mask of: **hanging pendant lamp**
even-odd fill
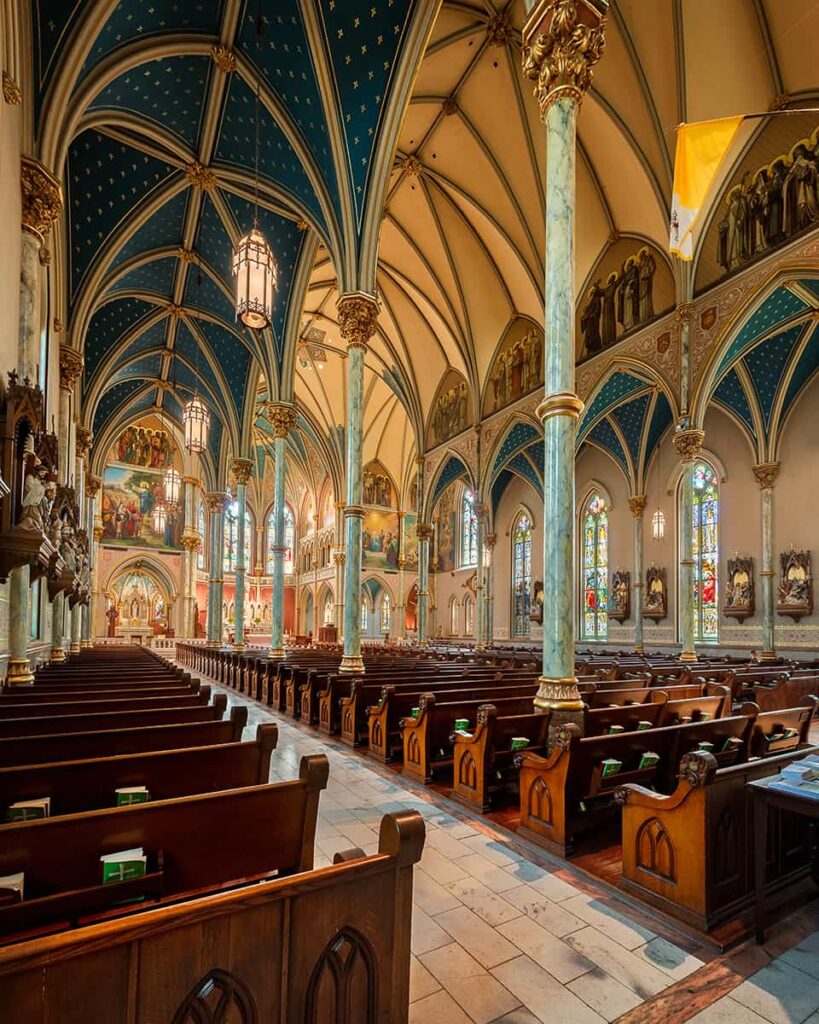
[[[186,450],[192,454],[201,454],[207,449],[210,423],[210,412],[196,391],[193,398],[185,404],[183,411],[184,441]],[[199,319],[201,288],[202,279],[201,274],[201,264],[197,263],[197,292],[196,319]],[[195,382],[198,389],[199,375],[199,343],[195,348]]]
[[[166,471],[164,475],[164,495],[166,504],[172,506],[177,506],[180,500],[181,486],[181,476],[177,470],[171,466]]]
[[[153,516],[153,528],[155,533],[162,534],[164,533],[167,520],[167,509],[164,500],[159,499],[154,503]]]

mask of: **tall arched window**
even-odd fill
[[[366,634],[369,628],[369,605],[366,597],[363,597],[361,604],[361,633]]]
[[[585,507],[583,526],[583,608],[582,635],[584,639],[607,639],[608,565],[608,520],[605,502],[600,495],[594,494]]]
[[[235,572],[238,558],[238,519],[239,515],[238,500],[234,500],[227,507],[224,517],[224,529],[223,572]],[[245,514],[244,559],[244,567],[246,572],[252,571],[252,556],[253,528],[252,517],[248,509]]]
[[[206,566],[205,546],[206,540],[206,518],[204,502],[200,501],[198,506],[197,515],[197,529],[200,537],[199,544],[197,548],[197,569],[201,570],[205,570]]]
[[[380,631],[384,634],[389,634],[391,630],[392,612],[391,600],[389,594],[384,594],[381,604],[380,617]]]
[[[293,514],[289,506],[285,504],[284,515],[285,524],[284,539],[285,552],[284,557],[284,570],[286,574],[293,573],[295,537],[295,526]],[[272,575],[274,565],[273,561],[275,541],[275,511],[271,510],[267,517],[266,532],[266,565],[265,570],[268,575]]]
[[[474,615],[475,605],[471,595],[467,595],[464,600],[464,636],[472,636],[474,632]]]
[[[532,534],[531,522],[527,513],[521,512],[515,521],[512,534],[513,631],[514,636],[528,636],[530,632],[530,622],[532,585],[531,564]]]
[[[460,635],[460,606],[455,596],[452,596],[450,604],[450,636],[456,636]]]
[[[461,567],[471,567],[477,565],[477,515],[475,505],[475,497],[473,491],[469,489],[465,489],[462,496],[461,515]]]
[[[695,641],[718,641],[717,569],[718,561],[718,535],[719,503],[717,477],[711,466],[703,462],[697,462],[694,467],[692,479],[693,491],[693,515],[692,519],[693,539],[694,633]]]

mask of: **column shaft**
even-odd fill
[[[363,673],[363,661],[361,655],[361,592],[363,511],[361,507],[362,491],[363,382],[364,348],[357,345],[348,347],[348,402],[346,484],[347,507],[345,511],[345,586],[344,651],[341,670],[350,673]]]
[[[237,524],[237,559],[235,569],[234,611],[234,647],[240,650],[245,648],[245,631],[244,616],[245,594],[245,522],[246,500],[246,487],[245,483],[238,483],[237,489],[238,519]]]
[[[644,513],[646,502],[646,495],[637,495],[629,498],[629,506],[634,519],[633,582],[632,580],[633,602],[632,612],[634,619],[634,643],[635,653],[644,654],[642,605],[643,571],[643,535]]]
[[[7,681],[8,686],[21,686],[33,684],[34,680],[28,655],[29,623],[30,567],[26,565],[12,569],[9,575],[9,659]]]
[[[208,616],[208,634],[207,638],[209,646],[223,646],[223,553],[224,513],[227,501],[227,495],[221,492],[212,492],[207,495],[210,534],[209,555]]]
[[[678,595],[681,650],[680,659],[685,662],[697,661],[695,646],[695,629],[693,577],[694,560],[693,555],[693,468],[705,437],[703,431],[691,428],[683,420],[674,435],[673,440],[682,463],[680,483],[681,490],[679,591]]]
[[[760,576],[762,603],[762,649],[759,660],[770,661],[775,660],[774,595],[773,536],[773,488],[780,468],[778,462],[769,462],[756,465],[752,468],[761,490],[762,566]]]
[[[485,535],[486,531],[485,518],[488,510],[486,506],[479,503],[477,507],[477,534],[476,601],[474,629],[475,645],[476,649],[483,649],[486,645],[485,624],[484,620],[485,610],[485,578],[486,574],[484,560]]]
[[[270,657],[275,658],[285,657],[284,636],[284,586],[285,530],[285,458],[286,436],[276,436],[274,441],[275,451],[274,502],[274,537],[272,595],[272,628]]]
[[[418,593],[417,616],[417,638],[420,645],[425,645],[428,639],[427,632],[428,620],[429,580],[430,543],[433,530],[429,524],[418,524]]]

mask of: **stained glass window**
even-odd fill
[[[693,548],[694,634],[696,641],[718,641],[718,629],[717,580],[719,500],[716,474],[708,464],[700,462],[695,464],[692,477],[693,491]]]
[[[474,603],[471,596],[467,596],[464,601],[464,632],[465,636],[471,636],[474,631]]]
[[[591,640],[607,638],[608,567],[608,521],[605,501],[598,495],[594,495],[586,506],[583,524],[583,604],[582,637]]]
[[[284,545],[286,549],[284,557],[284,571],[287,575],[293,572],[295,540],[295,526],[293,514],[289,506],[285,504],[284,515],[285,520]],[[271,510],[267,518],[266,541],[266,574],[272,575],[274,567],[275,525],[275,511]]]
[[[235,572],[237,564],[238,552],[238,500],[234,500],[227,507],[224,517],[224,525],[223,572]],[[252,557],[253,525],[251,513],[246,509],[245,516],[244,559],[244,571],[252,571]]]
[[[391,631],[391,619],[392,613],[390,596],[385,594],[381,603],[380,629],[382,633],[387,634]]]
[[[200,570],[205,570],[206,566],[205,548],[206,538],[206,516],[204,503],[200,501],[197,513],[197,528],[199,535],[199,543],[197,549],[197,568]]]
[[[459,616],[460,606],[456,598],[452,596],[450,607],[450,636],[456,636],[460,635],[459,620]]]
[[[529,636],[530,630],[531,596],[532,592],[531,569],[532,529],[528,515],[521,513],[514,524],[512,557],[513,575],[513,636]]]
[[[361,629],[362,633],[366,633],[368,629],[369,619],[369,607],[366,598],[363,597],[361,607]]]
[[[463,491],[461,517],[461,566],[470,567],[477,565],[477,517],[475,505],[475,497],[472,490],[467,489]]]

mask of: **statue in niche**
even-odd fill
[[[667,598],[666,569],[652,566],[647,570],[646,579],[646,594],[643,607],[643,616],[658,621],[667,617]]]
[[[747,195],[743,192],[743,185],[736,185],[727,196],[728,215],[727,261],[729,266],[747,261],[751,254],[749,243],[750,233],[749,229],[750,221]]]
[[[630,593],[631,589],[630,572],[617,569],[613,574],[609,603],[608,618],[617,621],[621,624],[630,617]]]
[[[755,607],[753,562],[750,557],[739,557],[735,555],[734,559],[729,559],[727,565],[728,569],[726,591],[726,598],[722,613],[727,617],[737,618],[741,624],[744,619],[753,615]]]
[[[46,489],[49,473],[48,467],[38,461],[27,471],[24,482],[24,488],[22,500],[22,512],[19,526],[25,530],[35,532],[44,532],[46,522],[43,518],[43,503],[46,497]]]
[[[786,234],[794,234],[810,226],[819,217],[819,199],[817,195],[817,167],[815,161],[809,158],[805,143],[800,143],[794,150],[793,163],[786,175],[785,182],[783,215]]]
[[[581,314],[581,331],[586,354],[591,355],[601,350],[602,344],[600,329],[600,323],[602,312],[604,295],[599,278],[594,283],[588,291],[587,296],[587,303]]]
[[[797,551],[792,548],[780,555],[781,575],[778,591],[777,613],[790,617],[797,622],[805,615],[810,615],[813,610],[813,593],[810,551]]]

